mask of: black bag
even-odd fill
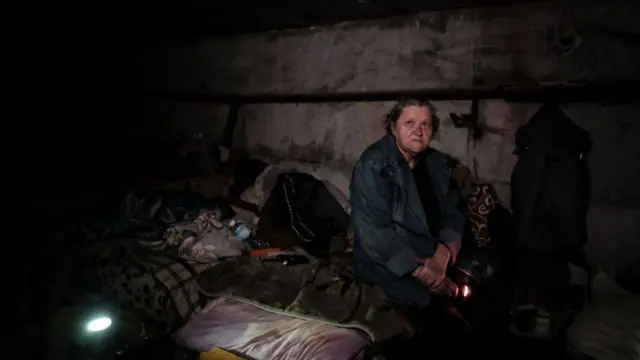
[[[328,190],[322,181],[317,180],[312,175],[301,173],[287,173],[278,175],[278,180],[262,210],[256,236],[261,240],[266,241],[272,246],[284,248],[294,245],[299,245],[313,255],[322,258],[328,258],[332,238],[346,235],[350,218],[339,203]]]

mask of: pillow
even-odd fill
[[[249,187],[241,194],[240,199],[245,202],[251,204],[258,206],[259,208],[261,207],[263,203],[263,199],[258,195],[256,186],[254,185],[253,185]]]

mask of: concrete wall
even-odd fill
[[[532,80],[549,82],[582,79],[614,79],[640,76],[640,46],[629,44],[625,32],[640,33],[637,9],[612,5],[560,8],[556,5],[535,4],[429,13],[388,20],[341,24],[322,28],[238,36],[224,39],[214,38],[168,50],[148,48],[135,56],[141,66],[139,83],[147,90],[158,90],[241,93],[380,90],[454,86],[470,86],[474,77],[482,77],[488,85]],[[389,103],[309,104],[254,105],[242,107],[233,146],[276,157],[330,164],[348,170],[365,147],[382,135],[382,114],[390,108]],[[592,133],[595,145],[591,160],[594,199],[590,225],[596,252],[608,262],[621,256],[638,256],[639,252],[628,252],[629,245],[639,249],[640,197],[640,148],[637,139],[640,134],[639,106],[606,107],[596,104],[571,104],[565,109],[576,122]],[[434,146],[457,157],[472,168],[479,179],[494,183],[505,203],[509,203],[509,177],[516,158],[512,155],[513,135],[518,126],[526,122],[540,104],[481,101],[481,122],[492,131],[479,141],[472,141],[466,131],[454,128],[448,116],[450,112],[463,113],[470,111],[470,101],[436,102],[444,124]],[[193,132],[200,131],[215,139],[223,125],[226,108],[205,104],[148,105],[138,116],[145,117],[152,113],[166,125],[164,136],[170,136],[181,131]],[[569,28],[577,29],[580,45],[568,52],[561,51],[554,39]]]

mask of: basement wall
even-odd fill
[[[541,80],[546,82],[640,78],[640,46],[631,41],[640,31],[638,6],[624,7],[611,3],[607,5],[562,8],[554,4],[541,4],[434,12],[392,19],[340,24],[333,26],[209,39],[170,49],[146,48],[131,59],[138,65],[139,83],[144,90],[166,91],[245,93],[293,93],[321,91],[363,91],[470,86],[474,77],[481,77],[488,86]],[[584,103],[566,105],[566,111],[576,123],[591,132],[595,144],[590,160],[593,182],[589,248],[595,259],[608,269],[640,256],[640,105],[612,106]],[[382,116],[391,107],[391,103],[343,103],[339,104],[287,104],[242,106],[233,145],[258,155],[320,163],[342,169],[347,175],[363,149],[383,135]],[[541,104],[533,103],[508,103],[501,100],[480,101],[480,122],[487,131],[481,140],[473,141],[466,130],[454,128],[448,113],[468,113],[471,101],[448,101],[435,103],[443,122],[442,129],[433,146],[456,157],[469,166],[480,180],[493,183],[505,205],[509,205],[509,177],[515,162],[513,136],[517,128],[526,122]],[[200,103],[148,103],[131,115],[147,124],[130,133],[140,141],[147,138],[170,137],[198,132],[211,139],[219,139],[228,109],[224,106]],[[572,31],[576,33],[576,47],[565,51],[559,46],[558,35]]]

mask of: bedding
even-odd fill
[[[254,304],[266,310],[299,318],[318,321],[335,326],[363,331],[374,341],[383,341],[395,336],[410,335],[412,331],[408,322],[392,308],[384,293],[376,286],[359,283],[355,280],[349,266],[350,259],[346,258],[332,257],[331,263],[315,261],[306,264],[288,265],[281,261],[263,261],[255,257],[243,256],[219,262],[202,273],[197,280],[202,293],[213,298],[230,297]]]
[[[95,277],[99,285],[99,290],[122,309],[136,315],[149,335],[167,334],[188,322],[180,333],[185,334],[186,329],[198,329],[197,325],[207,321],[214,323],[218,345],[256,358],[277,359],[352,358],[373,340],[386,338],[405,331],[407,325],[389,306],[379,289],[354,282],[341,265],[328,267],[315,262],[294,268],[240,255],[239,248],[226,242],[229,237],[216,215],[217,202],[183,193],[165,192],[142,197],[134,193],[126,194],[121,213],[105,217],[104,222],[79,227],[91,264],[85,271]],[[236,215],[254,226],[258,219],[254,213],[247,212]],[[197,316],[212,298],[216,299],[202,316]],[[335,201],[335,195],[326,194],[327,201]],[[218,260],[222,256],[238,256],[227,260]],[[341,204],[335,204],[338,211],[345,212]],[[181,339],[193,341],[193,335]],[[202,350],[203,343],[193,345]],[[204,336],[205,329],[197,333]],[[345,233],[348,222],[344,221]]]
[[[169,249],[176,249],[179,256],[187,260],[191,260],[200,263],[209,263],[215,261],[219,258],[237,256],[241,255],[244,245],[242,240],[232,235],[224,222],[217,220],[220,216],[213,211],[202,211],[194,220],[172,224],[165,232],[158,244],[152,246]]]
[[[85,249],[83,254],[91,256],[92,265],[84,270],[95,276],[100,293],[123,310],[135,315],[144,325],[149,334],[163,334],[171,332],[202,310],[207,303],[207,299],[199,293],[199,288],[195,280],[197,276],[212,265],[211,263],[201,263],[185,260],[169,252],[158,252],[140,248],[134,239],[122,238],[91,244],[91,249]]]
[[[87,281],[97,285],[97,290],[124,310],[137,316],[150,332],[170,333],[201,310],[208,300],[199,293],[195,279],[201,272],[211,266],[219,256],[240,255],[240,243],[229,238],[227,230],[217,218],[220,214],[233,215],[233,211],[216,202],[192,193],[158,192],[144,197],[129,191],[125,196],[120,212],[109,214],[76,224],[70,230],[70,236],[78,236],[84,242],[73,247],[74,259],[78,263],[72,273],[88,274]]]
[[[324,323],[282,315],[263,310],[253,305],[233,299],[223,297],[212,302],[197,316],[177,332],[174,337],[177,344],[186,348],[202,352],[210,351],[217,347],[233,351],[253,359],[288,360],[309,360],[322,359],[341,360],[356,359],[370,342],[364,335],[354,330],[332,326]]]

